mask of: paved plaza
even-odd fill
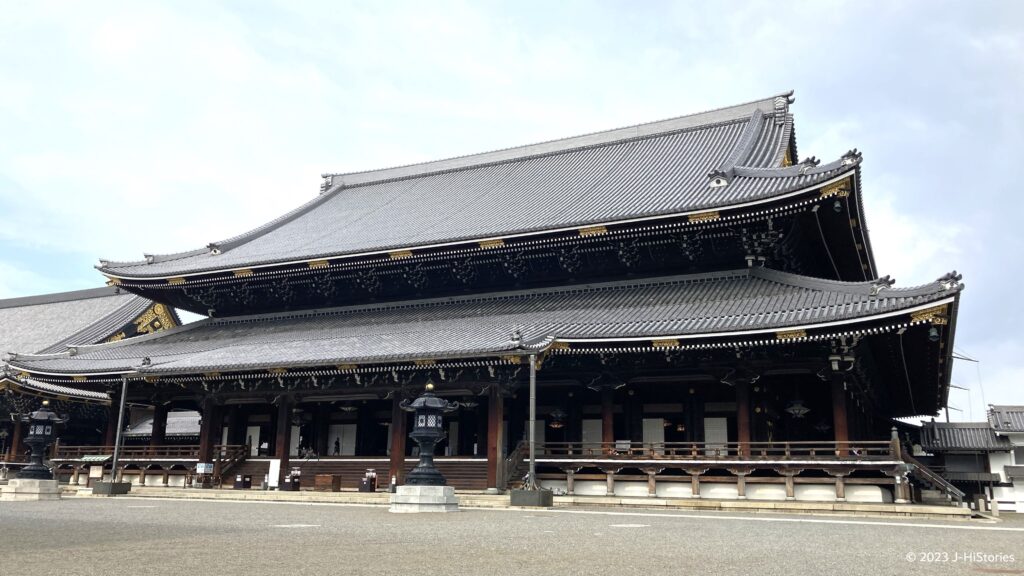
[[[0,504],[0,565],[4,574],[36,575],[205,574],[450,574],[454,575],[675,574],[774,574],[797,575],[846,574],[1024,574],[1024,519],[1011,517],[1001,522],[969,521],[920,521],[871,518],[580,509],[541,511],[519,510],[468,510],[447,514],[392,515],[383,507],[311,504],[194,501],[119,498]]]

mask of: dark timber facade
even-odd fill
[[[890,431],[893,417],[936,413],[946,402],[957,307],[963,286],[955,271],[921,287],[899,288],[876,271],[862,206],[861,155],[856,149],[829,163],[798,157],[788,94],[714,111],[557,141],[422,164],[353,174],[327,174],[318,198],[251,232],[195,250],[132,262],[101,261],[99,268],[119,288],[211,318],[159,334],[52,354],[15,354],[9,364],[30,379],[115,392],[127,378],[130,402],[153,405],[153,451],[168,409],[191,408],[203,414],[194,460],[253,470],[267,457],[318,471],[383,468],[400,480],[408,466],[407,416],[397,405],[432,380],[439,394],[463,403],[453,416],[441,468],[458,488],[504,488],[520,481],[528,403],[524,388],[531,356],[538,367],[538,480],[565,492],[805,499],[831,498],[910,500],[915,469]]]

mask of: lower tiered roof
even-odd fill
[[[673,345],[682,347],[726,339],[748,343],[825,338],[864,329],[867,323],[885,321],[894,327],[927,321],[928,313],[955,302],[962,286],[953,275],[920,287],[895,290],[888,281],[853,283],[820,280],[761,268],[725,272],[634,280],[245,317],[211,318],[164,332],[118,342],[78,347],[56,354],[15,354],[8,361],[15,368],[38,376],[131,374],[176,375],[222,372],[522,355],[548,349],[669,338]]]

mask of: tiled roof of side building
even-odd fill
[[[207,272],[433,246],[711,210],[775,198],[821,184],[855,169],[861,160],[857,154],[829,164],[782,166],[792,129],[788,94],[714,111],[545,143],[439,161],[367,172],[327,175],[330,185],[319,197],[271,222],[239,236],[194,251],[149,257],[137,262],[101,262],[101,272],[123,278],[163,278]],[[712,187],[710,173],[718,171],[729,184]]]
[[[921,445],[924,450],[932,452],[985,451],[996,451],[1011,450],[1012,446],[1007,438],[997,436],[988,422],[925,422],[921,429]]]
[[[10,364],[34,372],[52,374],[113,374],[134,371],[149,374],[193,374],[211,371],[237,371],[270,368],[494,356],[517,350],[512,334],[518,331],[526,349],[541,350],[555,340],[588,340],[660,337],[703,338],[710,334],[748,334],[759,330],[772,340],[774,331],[824,324],[852,323],[952,301],[963,285],[938,282],[915,288],[878,290],[881,284],[828,281],[759,268],[734,271],[562,287],[339,308],[327,310],[205,320],[157,334],[102,345],[77,347],[75,354],[17,355]]]
[[[175,411],[167,413],[165,435],[169,437],[181,437],[198,436],[200,432],[200,425],[201,415],[195,411]],[[152,436],[153,418],[149,417],[142,420],[132,426],[125,432],[125,436],[131,438],[147,437]]]
[[[989,422],[994,429],[999,432],[1020,432],[1024,433],[1024,406],[1020,405],[990,405],[990,409],[988,415]]]
[[[93,289],[0,300],[0,355],[9,352],[61,352],[67,344],[93,344],[108,336],[131,320],[153,303],[148,300],[112,287],[104,287]]]

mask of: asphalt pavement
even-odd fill
[[[867,574],[1024,574],[1024,519],[1012,516],[1002,521],[933,521],[851,517],[591,509],[527,510],[468,510],[447,514],[391,514],[383,507],[311,504],[92,498],[44,502],[0,502],[0,574],[39,575],[254,575],[339,574],[468,575],[738,574],[779,575]]]

